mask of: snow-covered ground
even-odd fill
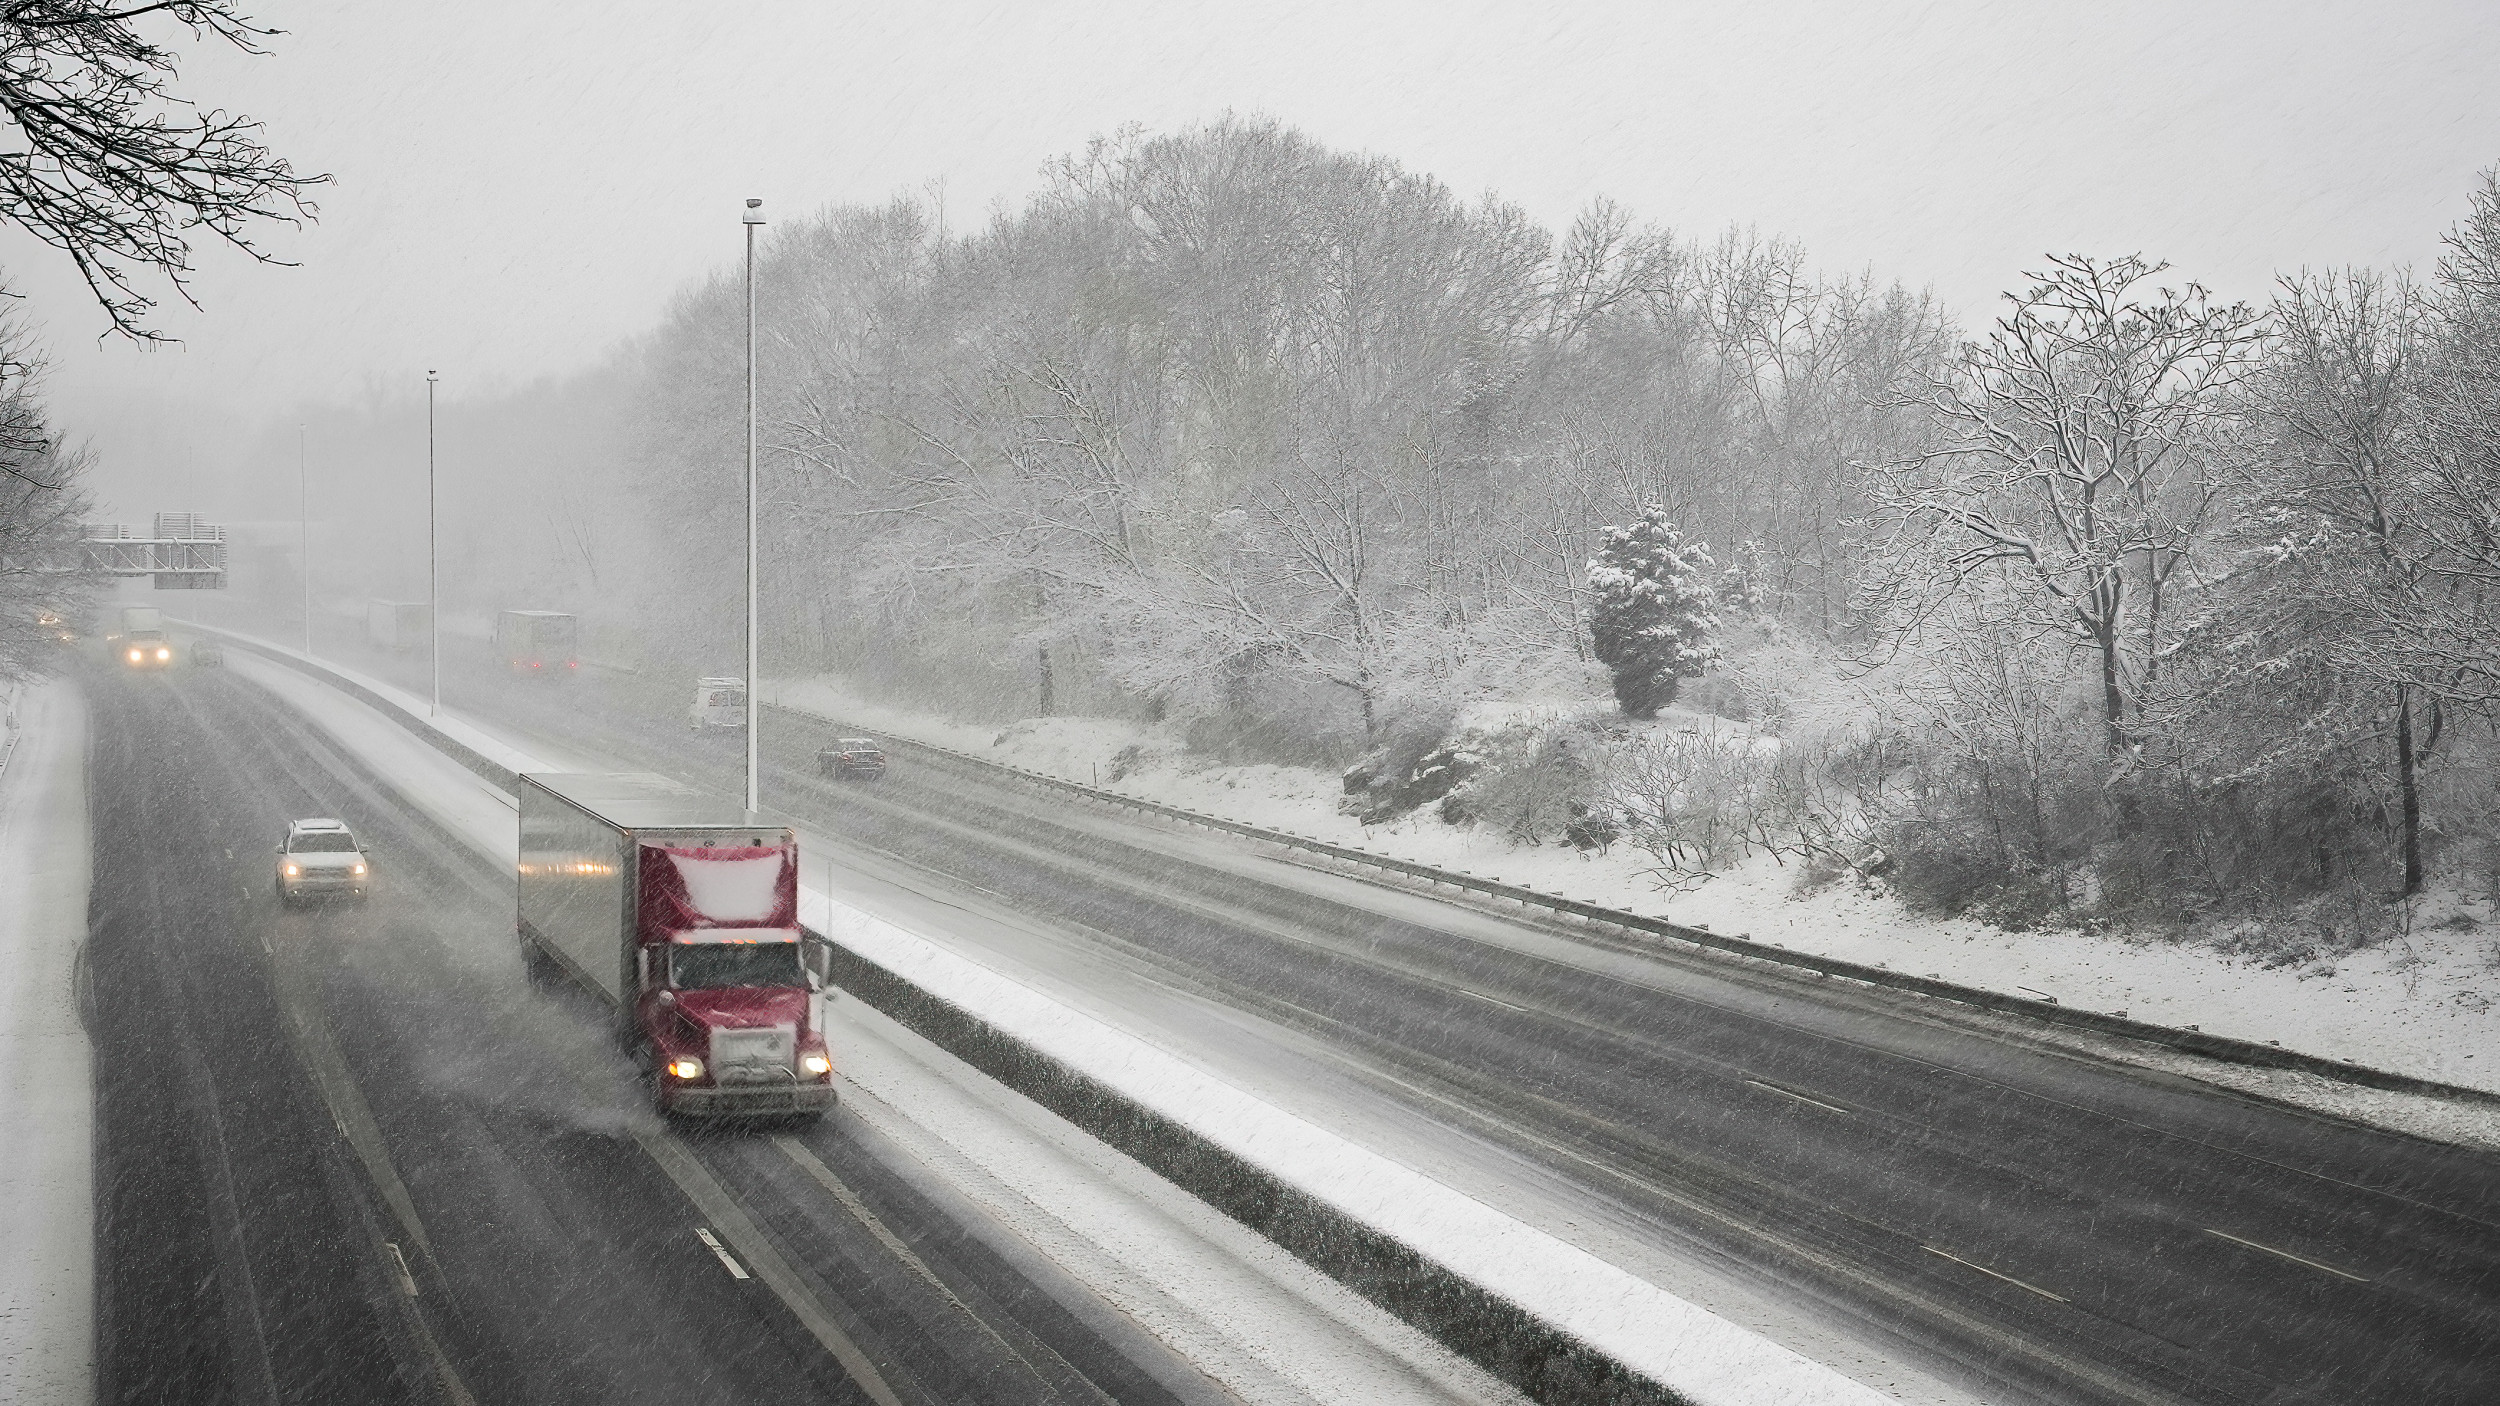
[[[1552,1234],[1226,1081],[1045,991],[868,912],[835,892],[803,886],[802,917],[838,941],[1418,1250],[1698,1402],[1784,1406],[1882,1402],[1885,1396]],[[1182,1312],[1207,1341],[1192,1357],[1251,1400],[1279,1400],[1281,1385],[1315,1399],[1410,1400],[1465,1384],[1462,1394],[1513,1400],[1516,1395],[1290,1257],[1255,1247],[1231,1221],[1175,1192],[1146,1216],[1108,1206],[1102,1181],[1070,1180],[1068,1129],[983,1080],[992,1112],[970,1124],[947,1124],[935,1110],[963,1108],[964,1075],[951,1090],[882,1084],[922,1065],[952,1064],[921,1050],[910,1059],[876,1058],[856,1073],[893,1117],[909,1109],[923,1139],[936,1138],[1012,1193],[1021,1211],[1058,1228],[1027,1241],[1115,1302]],[[479,781],[375,709],[285,668],[235,652],[228,659],[389,777],[409,800],[481,852],[511,862],[516,840],[510,807],[478,797]],[[425,722],[514,770],[558,769],[555,763],[469,719],[450,717]],[[325,664],[339,675],[422,712],[422,703],[383,683]],[[1061,1129],[1055,1147],[1015,1147],[1036,1125]],[[1367,1362],[1362,1390],[1348,1393],[1345,1373]],[[1009,1110],[1029,1128],[1021,1136],[1003,1128]],[[1382,1374],[1381,1352],[1406,1368]],[[1152,1176],[1115,1157],[1128,1177]]]
[[[0,1214],[0,1400],[22,1406],[82,1406],[92,1399],[92,1114],[89,1046],[78,1016],[72,975],[87,928],[90,844],[84,764],[86,723],[83,703],[74,685],[54,681],[0,700],[0,877],[0,1058],[0,1127],[7,1135],[7,1202]]]
[[[2069,930],[2010,932],[1970,920],[1921,918],[1893,898],[1838,884],[1800,894],[1795,871],[1761,854],[1683,895],[1665,894],[1648,871],[1655,861],[1628,846],[1589,856],[1561,846],[1525,847],[1482,828],[1453,828],[1426,809],[1387,825],[1367,826],[1337,810],[1342,785],[1336,774],[1299,766],[1210,764],[1156,728],[1100,718],[1046,718],[985,727],[869,702],[832,677],[764,681],[760,699],[895,737],[926,742],[1128,795],[1484,877],[1819,954],[2179,1028],[2193,1028],[2424,1078],[2500,1093],[2500,917],[2451,893],[2431,895],[2417,911],[2415,931],[2407,938],[2329,960],[2272,967],[2206,946]]]

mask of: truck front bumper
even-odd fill
[[[713,1086],[678,1086],[670,1088],[665,1095],[666,1110],[673,1114],[695,1117],[743,1117],[824,1112],[836,1103],[836,1087],[830,1082],[817,1084],[768,1084]]]

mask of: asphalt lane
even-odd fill
[[[97,863],[87,970],[98,1096],[99,1401],[120,1402],[1138,1402],[1178,1401],[1164,1383],[1193,1375],[1138,1337],[1107,1336],[1074,1287],[1025,1274],[930,1196],[845,1112],[809,1129],[663,1130],[594,1002],[576,991],[530,989],[511,942],[511,881],[417,819],[393,792],[256,689],[210,671],[94,678],[93,826]],[[344,817],[377,852],[371,902],[286,910],[272,892],[273,843],[290,817]],[[828,1350],[828,1334],[857,1350],[874,1387]],[[778,1265],[790,1296],[765,1283]]]
[[[1463,924],[1409,921],[1181,860],[1141,828],[1135,845],[1105,841],[1102,822],[1066,824],[1068,803],[905,757],[878,787],[826,785],[808,774],[811,749],[837,731],[776,716],[765,740],[776,804],[847,839],[907,858],[946,882],[980,888],[1165,981],[1304,1031],[1435,1116],[1544,1162],[1674,1240],[1706,1247],[2006,1398],[2066,1402],[2466,1403],[2500,1400],[2500,1163],[2490,1157],[2240,1097],[2195,1083],[2010,1042],[1901,1009],[1878,994],[1630,948],[1569,961],[1462,932]],[[589,676],[557,687],[496,677],[481,647],[453,642],[455,700],[480,714],[721,786],[736,784],[737,742],[685,735],[674,692],[645,681]]]

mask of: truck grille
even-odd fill
[[[795,1067],[795,1025],[782,1025],[770,1027],[714,1030],[711,1040],[712,1066],[715,1081],[722,1085],[789,1082]]]

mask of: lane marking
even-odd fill
[[[2066,1297],[1988,1268],[1931,1245],[1921,1247],[1931,1253],[1987,1276],[2015,1286],[2038,1296],[2060,1303],[2071,1302]]]
[[[1748,1078],[1742,1081],[1751,1086],[1820,1108],[1847,1116],[1854,1116],[1854,1110],[1797,1092],[1777,1085],[1754,1079]]]
[[[1458,985],[1451,984],[1449,989],[1455,990],[1460,994],[1516,1013],[1529,1014],[1527,1008],[1506,1002]]]
[[[396,1242],[384,1241],[384,1247],[393,1263],[401,1284],[407,1296],[413,1299],[420,1295],[404,1254]]]
[[[1035,1338],[1034,1345],[1062,1369],[1059,1373],[1047,1373],[992,1323],[960,1298],[917,1253],[896,1235],[799,1137],[780,1133],[772,1138],[778,1148],[857,1220],[888,1250],[1037,1379],[1050,1384],[1064,1395],[1070,1379],[1084,1387],[1097,1400],[1109,1406],[1116,1400],[1047,1344]]]
[[[878,1406],[905,1406],[868,1355],[843,1329],[727,1189],[674,1136],[635,1124],[629,1125],[630,1136],[744,1260],[758,1280],[769,1288]]]
[[[695,1235],[716,1257],[736,1280],[749,1280],[751,1276],[728,1251],[708,1227],[696,1227]]]
[[[2356,1283],[2372,1283],[2371,1279],[2333,1266],[2211,1227],[2203,1227],[2204,1233],[2236,1244],[2281,1258]]]

